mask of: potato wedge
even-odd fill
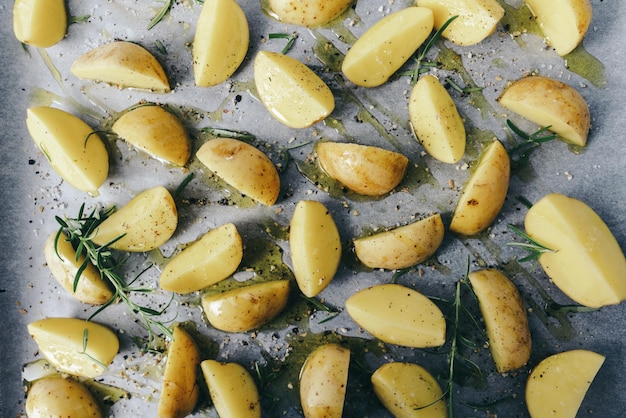
[[[566,84],[557,80],[541,76],[528,76],[513,82],[504,92],[498,100],[501,106],[518,114],[542,127],[550,127],[549,130],[559,135],[562,139],[575,145],[584,146],[587,141],[591,120],[589,109],[585,100],[578,91]]]
[[[555,251],[543,253],[539,258],[540,264],[557,287],[577,303],[594,308],[617,304],[626,299],[626,259],[620,246],[608,227],[595,211],[582,201],[560,194],[553,193],[544,197],[534,204],[525,216],[525,227],[527,235],[536,242]]]
[[[109,159],[108,152],[103,142],[90,126],[77,117],[63,110],[50,107],[40,106],[27,109],[26,125],[29,132],[34,141],[44,154],[52,167],[64,180],[77,189],[88,193],[93,196],[99,196],[98,190],[107,178],[109,169]]]
[[[278,280],[255,284],[217,294],[207,295],[202,298],[202,306],[209,323],[216,328],[228,332],[243,332],[256,329],[275,318],[286,306],[289,296],[289,280]]]
[[[161,65],[151,53],[139,45],[128,41],[115,41],[95,48],[78,57],[71,66],[70,71],[78,78],[108,83],[123,88],[131,88],[144,89],[159,92],[170,92],[170,87],[166,73]]]
[[[303,63],[294,58],[283,54],[266,51],[259,51],[254,60],[254,78],[259,97],[272,116],[284,125],[293,128],[306,128],[326,118],[334,110],[335,104],[333,93],[323,80],[312,70]]]
[[[338,229],[329,211],[322,203],[314,201],[300,201],[296,206],[290,225],[289,242],[291,253],[292,268],[298,285],[302,293],[308,297],[314,297],[330,284],[338,268],[342,252],[342,248]]]
[[[371,268],[380,268],[392,270],[407,268],[418,264],[432,256],[442,243],[445,231],[440,214],[436,214],[404,226],[375,234],[367,237],[359,238],[353,241],[356,255],[361,262]]]
[[[418,418],[447,418],[447,409],[439,383],[428,371],[421,366],[411,363],[394,362],[385,364],[378,368],[371,376],[371,380],[375,394],[381,402],[395,417]]]
[[[308,27],[317,27],[322,26],[332,21],[340,16],[355,0],[302,0],[298,1],[288,0],[269,0],[268,5],[270,15],[283,22]]]
[[[197,22],[192,48],[193,69],[196,86],[207,87],[217,85],[225,81],[238,69],[245,57],[249,46],[249,29],[247,19],[242,9],[235,0],[215,0],[203,3]]]
[[[320,142],[316,148],[317,157],[322,168],[328,175],[356,193],[369,196],[378,196],[388,193],[400,183],[404,176],[409,160],[402,154],[377,147],[348,143],[326,142]]]
[[[159,284],[162,289],[179,293],[185,294],[200,290],[218,282],[228,277],[236,271],[243,257],[243,242],[234,224],[228,223],[207,232],[203,237],[186,248],[172,259],[164,268],[159,279]]]
[[[525,399],[530,416],[534,418],[550,417],[561,418],[575,418],[587,391],[605,360],[604,356],[588,350],[572,350],[552,355],[540,362],[532,371],[527,381]]]
[[[431,33],[433,26],[433,14],[430,9],[421,7],[408,7],[399,11],[390,14],[379,21],[371,27],[358,39],[347,53],[342,64],[342,71],[349,80],[356,85],[366,87],[375,87],[383,84],[410,58]]]
[[[504,203],[508,189],[510,176],[510,162],[509,155],[500,141],[495,140],[484,150],[477,167],[463,188],[453,215],[449,229],[458,234],[469,236],[477,234],[487,228],[497,217]]]
[[[364,289],[354,294],[347,299],[345,306],[349,315],[356,323],[375,337],[386,343],[415,348],[438,347],[445,343],[446,324],[444,316],[440,309],[429,299],[417,291],[398,284],[383,284]]]
[[[237,418],[261,418],[261,407],[258,390],[254,380],[248,371],[242,366],[236,363],[223,363],[212,360],[204,360],[201,364],[201,369],[209,390],[212,402],[217,412],[220,417]]]
[[[523,300],[515,284],[500,271],[493,269],[486,269],[470,273],[468,277],[478,301],[487,332],[489,347],[498,372],[505,373],[520,368],[526,364],[529,360],[532,346],[528,320]]]
[[[106,371],[106,367],[110,364],[119,350],[119,341],[115,333],[103,325],[90,321],[74,318],[57,317],[44,319],[29,323],[27,327],[29,333],[38,345],[40,353],[59,371],[89,378],[93,378],[100,375]]]
[[[13,28],[16,38],[22,43],[41,48],[51,47],[63,39],[67,30],[67,12],[64,0],[15,0],[13,7]]]
[[[117,239],[109,247],[118,250],[134,252],[146,252],[157,248],[169,240],[176,230],[178,219],[177,209],[173,198],[169,191],[161,185],[141,192],[120,209],[115,212],[99,225],[90,238],[96,245],[106,245]]]
[[[77,380],[70,378],[64,378],[59,374],[55,374],[36,380],[32,385],[28,391],[25,406],[26,415],[30,418],[58,417],[73,418],[99,418],[103,416],[102,411],[96,399],[84,385]]]
[[[123,114],[112,125],[113,132],[135,148],[145,152],[152,157],[173,165],[182,167],[187,163],[191,152],[191,142],[184,126],[180,119],[171,112],[160,106],[148,104],[137,107]]]
[[[205,143],[197,152],[196,156],[207,168],[243,194],[265,205],[270,206],[274,204],[278,198],[280,191],[280,179],[277,169],[271,161],[262,151],[247,143],[232,138],[215,138]]]
[[[338,418],[342,417],[347,385],[350,356],[350,350],[337,344],[331,343],[319,347],[308,356],[300,372],[300,398],[304,416],[308,418]]]
[[[413,87],[409,101],[409,119],[417,140],[433,158],[446,163],[456,163],[464,156],[466,145],[466,131],[461,117],[450,95],[437,78],[431,75],[424,75]]]

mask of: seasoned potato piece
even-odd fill
[[[475,170],[463,188],[453,215],[450,226],[450,230],[459,234],[470,236],[479,233],[488,227],[495,219],[499,213],[504,203],[508,189],[510,174],[510,160],[507,152],[504,147],[499,141],[495,140],[485,149]]]
[[[321,26],[339,17],[355,0],[269,0],[269,11],[272,16],[283,22],[308,27],[314,27]]]
[[[71,418],[99,418],[103,416],[100,406],[95,398],[83,384],[72,378],[65,378],[58,374],[54,374],[37,380],[33,383],[28,392],[25,405],[26,414],[30,418],[58,417]]]
[[[236,363],[221,363],[214,360],[206,360],[201,363],[201,368],[210,393],[211,399],[220,417],[237,418],[261,418],[261,408],[258,390],[254,380],[248,371],[242,366]]]
[[[420,263],[435,253],[443,240],[445,230],[439,213],[401,227],[354,240],[354,244],[356,255],[362,263],[371,268],[382,268],[391,270],[407,268]]]
[[[46,48],[54,45],[64,38],[67,28],[67,13],[65,4],[65,0],[15,0],[13,7],[13,28],[15,36],[20,42],[42,48]]]
[[[390,14],[379,21],[365,32],[354,44],[346,55],[342,65],[342,70],[345,76],[354,84],[365,87],[375,87],[383,84],[408,60],[428,37],[433,29],[433,14],[430,9],[421,7],[408,7],[402,10]]]

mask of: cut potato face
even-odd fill
[[[306,128],[326,118],[334,110],[335,104],[333,93],[323,80],[306,65],[294,58],[283,54],[266,51],[260,51],[256,56],[254,62],[254,78],[259,97],[271,115],[284,125],[293,128]]]
[[[109,164],[108,152],[100,137],[96,134],[92,128],[76,116],[62,110],[50,107],[32,107],[27,110],[26,125],[31,136],[48,160],[54,170],[66,181],[74,187],[93,196],[99,196],[98,190],[108,176]]]
[[[531,417],[536,418],[546,417],[567,418],[575,418],[587,391],[606,358],[602,355],[588,350],[572,350],[553,355],[545,359],[534,368],[527,381],[526,390],[526,403]]]
[[[278,198],[280,191],[280,179],[277,169],[271,161],[262,151],[247,143],[232,138],[215,138],[205,143],[198,151],[196,155],[201,162],[211,171],[243,194],[265,205],[270,206],[274,204]]]
[[[247,370],[242,366],[236,363],[223,363],[212,360],[206,360],[201,363],[201,368],[210,393],[211,399],[220,417],[241,418],[261,418],[261,408],[258,390],[253,378]]]
[[[626,259],[619,244],[605,223],[594,210],[582,201],[560,194],[549,194],[534,204],[528,212],[525,219],[525,227],[527,235],[540,244],[553,250],[542,254],[539,261],[546,273],[564,293],[577,303],[594,308],[617,304],[626,299]]]
[[[342,66],[342,72],[354,84],[365,87],[375,87],[383,84],[413,55],[430,34],[433,28],[433,14],[430,9],[421,7],[408,7],[404,9],[386,16],[365,32],[354,44],[345,56]]]
[[[316,27],[324,25],[339,17],[355,0],[269,0],[269,11],[272,16],[283,22],[308,27]]]
[[[412,129],[416,136],[418,141],[433,158],[446,163],[456,163],[464,156],[466,145],[466,131],[461,117],[450,95],[437,78],[431,75],[425,75],[414,85],[409,101],[409,117]]]
[[[42,48],[46,48],[54,45],[64,38],[67,28],[67,13],[65,5],[65,0],[15,0],[13,8],[13,28],[15,36],[20,42]]]
[[[192,49],[193,68],[196,86],[207,87],[217,85],[228,79],[239,67],[246,55],[249,43],[249,29],[247,19],[242,9],[235,0],[212,0],[204,3],[198,18]]]
[[[440,215],[436,214],[408,225],[354,240],[355,253],[361,262],[371,268],[381,268],[390,270],[408,268],[424,261],[436,252],[443,240],[445,230]]]
[[[103,416],[100,406],[95,398],[83,384],[72,378],[65,378],[57,374],[38,379],[30,388],[26,399],[25,408],[26,413],[29,418],[59,417],[74,418],[99,418]]]
[[[393,284],[386,284],[375,286],[359,291],[346,300],[346,309],[351,318],[360,326],[374,336],[384,342],[401,346],[421,348],[428,347],[438,347],[445,343],[446,322],[442,312],[433,302],[419,292],[401,285]]]
[[[28,324],[28,331],[37,344],[42,355],[59,371],[89,378],[94,378],[105,372],[107,367],[112,361],[119,349],[119,341],[115,333],[108,328],[95,322],[74,318],[66,318],[61,317],[43,319]]]
[[[76,59],[69,70],[78,78],[104,82],[123,88],[133,88],[151,90],[157,92],[170,92],[170,86],[166,74],[161,65],[151,53],[142,47],[134,43],[125,41],[116,41],[95,48],[85,53]]]
[[[463,188],[453,215],[449,229],[458,234],[469,236],[477,234],[490,226],[498,215],[504,203],[508,189],[510,176],[510,161],[509,156],[503,145],[497,139],[485,149],[475,170]]]
[[[557,134],[565,141],[582,146],[586,145],[591,120],[588,105],[580,93],[568,85],[557,80],[541,76],[528,76],[514,82],[507,88],[499,99],[500,105],[543,127],[549,127],[549,130]]]

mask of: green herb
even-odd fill
[[[276,33],[270,33],[269,35],[269,39],[287,39],[287,43],[283,49],[281,51],[282,54],[286,54],[291,48],[298,37],[298,33],[294,32],[292,34]]]
[[[68,20],[68,26],[69,24],[82,23],[86,23],[89,19],[92,16],[88,15],[84,15],[80,16],[70,16]]]
[[[155,45],[159,53],[160,53],[163,55],[167,55],[167,50],[163,43],[159,40],[155,40]]]
[[[236,139],[246,141],[251,141],[256,139],[255,135],[247,132],[218,128],[207,127],[201,129],[201,131],[212,135],[218,137]]]
[[[475,92],[479,92],[483,90],[483,87],[476,86],[470,87],[467,86],[463,88],[458,85],[451,77],[446,77],[444,80],[449,86],[460,93],[465,95],[468,94]]]
[[[508,224],[509,229],[510,229],[522,238],[528,242],[511,242],[506,245],[520,247],[525,249],[531,253],[529,255],[518,260],[518,261],[522,262],[534,260],[538,260],[541,255],[545,253],[553,253],[557,251],[538,243],[524,232],[512,224]]]
[[[521,166],[527,163],[529,157],[532,152],[543,143],[551,141],[558,137],[556,134],[551,134],[543,135],[549,130],[551,126],[543,127],[531,134],[528,134],[518,127],[511,121],[507,119],[506,124],[512,132],[523,140],[523,141],[510,150],[508,152],[511,158],[511,160],[515,162],[517,166]]]
[[[108,370],[108,366],[104,364],[100,361],[89,354],[87,351],[89,331],[86,327],[83,332],[82,351],[78,353],[81,354],[85,355],[91,360],[101,367],[105,370]]]
[[[148,30],[152,29],[155,26],[167,15],[174,3],[174,0],[166,0],[164,5],[157,14],[150,22],[147,27]]]
[[[459,15],[456,15],[449,18],[427,41],[424,46],[418,49],[417,55],[414,59],[415,63],[415,68],[409,73],[411,76],[411,83],[414,84],[418,81],[419,77],[422,73],[428,72],[430,68],[439,66],[435,63],[426,61],[426,56],[434,44],[442,35],[442,34],[447,28]]]
[[[545,306],[545,311],[549,316],[557,317],[563,314],[588,312],[597,311],[601,308],[596,308],[588,307],[580,305],[564,305],[553,302]]]

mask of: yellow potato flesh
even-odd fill
[[[446,322],[440,309],[429,299],[415,290],[396,284],[385,284],[371,287],[360,291],[351,296],[346,302],[346,309],[351,318],[360,326],[374,336],[384,342],[402,346],[419,348],[440,346],[445,343]]]
[[[583,305],[596,308],[604,306],[617,304],[626,299],[626,259],[619,244],[603,220],[586,204],[582,201],[559,194],[549,194],[534,204],[528,212],[525,219],[526,233],[535,241],[555,251],[541,254],[539,261],[546,273],[559,288],[574,301]]]
[[[597,353],[586,350],[572,350],[553,355],[545,359],[534,368],[527,381],[525,398],[530,417],[537,418],[549,417],[562,418],[575,418],[587,391],[604,361],[605,357]]]
[[[173,330],[173,339],[168,349],[162,387],[157,409],[157,418],[182,418],[188,416],[194,409],[199,397],[199,388],[197,380],[197,370],[200,363],[200,356],[198,348],[195,342],[188,332],[176,325]]]
[[[486,269],[470,273],[468,277],[478,301],[487,332],[490,350],[498,372],[503,373],[517,369],[525,365],[528,361],[531,351],[531,338],[526,311],[520,294],[514,283],[498,270]]]
[[[221,363],[214,360],[206,360],[201,363],[201,368],[210,393],[211,399],[220,417],[239,418],[261,418],[261,408],[258,390],[253,378],[247,370],[242,366],[236,363]]]
[[[153,188],[143,191],[101,223],[92,234],[91,239],[96,245],[106,245],[123,236],[122,238],[112,243],[109,248],[125,251],[136,252],[146,252],[157,248],[169,240],[176,230],[178,219],[177,209],[173,197],[166,188],[158,186]]]
[[[592,17],[592,8],[590,0],[554,0],[550,1],[538,0],[523,0],[535,17],[547,41],[556,51],[559,55],[563,56],[574,50],[583,39],[589,27]]]
[[[302,368],[300,375],[300,398],[305,418],[338,418],[342,416],[346,392],[350,359],[350,350],[337,344],[326,344],[318,348],[309,355]]]
[[[119,341],[115,333],[105,326],[93,322],[75,318],[60,318],[47,318],[28,324],[28,331],[37,344],[42,355],[56,368],[60,371],[75,375],[91,378],[98,376],[106,371],[105,367],[109,365],[119,350]]]
[[[355,239],[354,244],[356,255],[362,263],[371,268],[381,268],[390,270],[407,268],[422,262],[435,253],[443,240],[444,234],[444,227],[440,215],[436,214],[411,224],[363,238]]]
[[[162,289],[179,293],[186,294],[202,289],[218,282],[228,277],[235,272],[243,257],[243,245],[242,240],[234,224],[225,224],[208,232],[199,240],[195,242],[173,258],[165,267],[159,279],[159,284]]]
[[[379,196],[389,192],[398,185],[404,176],[408,163],[408,158],[399,153],[376,147],[355,144],[328,142],[322,142],[317,145],[316,150],[320,165],[329,176],[338,181],[354,192],[364,195],[373,196]]]
[[[508,189],[510,174],[510,160],[507,152],[499,141],[495,140],[483,153],[477,167],[463,188],[453,215],[449,229],[454,232],[468,236],[474,235],[486,229],[495,219],[499,213],[504,203]]]
[[[271,161],[263,152],[251,145],[235,139],[225,138],[216,138],[207,142],[198,150],[196,155],[200,161],[215,174],[243,194],[248,196],[256,201],[269,206],[273,205],[276,201],[280,192],[280,179],[277,169]]]
[[[437,78],[431,75],[427,75],[420,78],[413,88],[409,101],[409,117],[412,128],[419,142],[433,158],[446,163],[456,163],[464,156],[466,145],[466,131],[461,117],[450,95]]]
[[[103,416],[102,412],[95,398],[83,384],[71,378],[65,378],[58,374],[45,377],[35,381],[30,388],[26,399],[25,408],[26,413],[29,418],[46,418],[53,417],[76,418],[98,418]]]
[[[308,27],[315,27],[325,25],[340,16],[355,0],[269,0],[269,11],[272,16],[283,22]]]
[[[342,70],[345,76],[354,84],[365,87],[375,87],[383,84],[408,60],[428,37],[433,29],[433,15],[430,9],[421,7],[409,7],[386,16],[366,31],[354,44],[346,55],[342,65]]]
[[[286,306],[289,296],[289,281],[281,280],[255,284],[237,289],[203,297],[202,304],[205,313],[210,324],[218,329],[229,332],[242,332],[258,328],[276,317]]]
[[[286,55],[267,51],[260,51],[256,56],[254,62],[254,78],[259,97],[271,115],[284,125],[293,128],[306,128],[324,119],[334,110],[335,104],[333,93],[321,78],[307,66],[296,59]]]
[[[196,86],[207,87],[217,85],[228,79],[239,67],[246,55],[249,43],[249,29],[247,19],[243,11],[235,0],[213,0],[204,3],[198,18],[192,49],[193,68]]]
[[[460,46],[468,46],[477,44],[492,34],[495,30],[498,23],[504,15],[504,10],[500,5],[497,0],[417,0],[417,5],[429,8],[432,10],[434,17],[434,26],[438,29],[442,27],[447,20],[454,16],[458,16],[447,28],[443,33],[443,37]]]
[[[442,397],[443,393],[436,379],[424,368],[416,364],[396,362],[386,364],[377,369],[371,376],[371,380],[375,394],[383,404],[395,417],[418,418],[447,418],[446,404]]]
[[[588,105],[580,93],[568,85],[557,80],[541,76],[530,76],[515,81],[507,88],[499,99],[500,105],[543,127],[550,127],[549,130],[557,134],[568,142],[582,146],[586,145],[591,120]]]
[[[42,48],[46,48],[54,45],[64,38],[67,28],[67,13],[64,0],[16,0],[13,7],[13,28],[15,36],[20,42]]]
[[[57,241],[55,233],[51,234],[44,245],[44,255],[49,269],[54,277],[61,286],[75,298],[84,303],[99,305],[106,303],[113,297],[113,293],[106,281],[101,277],[100,273],[93,264],[89,263],[86,268],[82,271],[75,292],[74,289],[74,283],[77,273],[83,264],[85,259],[84,254],[77,259],[75,250],[69,241],[66,234],[62,232]]]
[[[142,47],[134,43],[125,41],[116,41],[95,48],[85,53],[76,59],[69,70],[78,78],[104,82],[124,88],[146,89],[158,92],[169,92],[170,88],[168,79],[161,65],[151,53]]]
[[[329,211],[322,203],[314,201],[300,201],[297,205],[290,223],[289,241],[293,271],[298,285],[302,293],[308,297],[314,297],[330,284],[335,275],[341,258],[342,248],[338,229]]]
[[[160,160],[176,166],[184,166],[190,157],[191,145],[186,129],[179,118],[161,106],[153,105],[145,105],[126,112],[112,125],[112,130],[120,137],[133,146]]]
[[[42,151],[55,171],[66,181],[74,187],[93,196],[98,196],[98,190],[108,176],[109,165],[108,152],[100,137],[96,134],[92,128],[76,116],[62,110],[50,107],[32,107],[27,110],[26,125],[31,136],[37,145]]]

